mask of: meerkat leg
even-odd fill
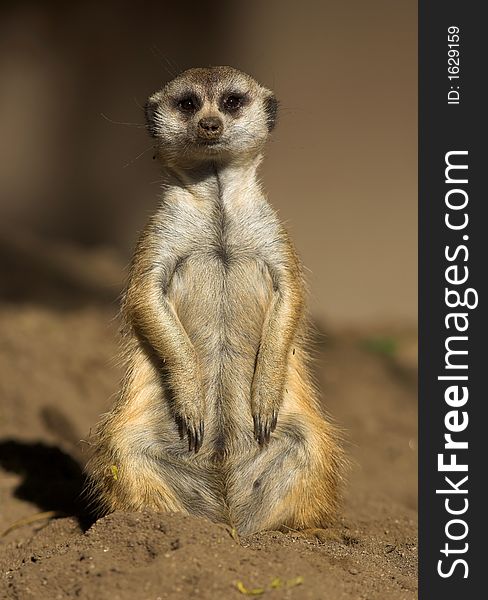
[[[165,369],[167,386],[171,391],[171,401],[175,415],[181,424],[182,432],[188,437],[189,449],[195,453],[199,451],[203,441],[204,431],[204,397],[201,374],[197,354],[176,312],[163,291],[174,270],[175,256],[154,255],[151,244],[142,243],[133,266],[133,273],[125,295],[123,310],[135,333],[145,341],[158,364],[159,373]]]
[[[180,512],[205,517],[213,521],[225,521],[226,518],[218,488],[215,484],[215,479],[209,469],[199,469],[192,465],[174,460],[164,452],[153,455],[139,451],[125,454],[119,451],[114,453],[113,465],[107,467],[101,472],[96,486],[98,498],[101,502],[103,512],[111,512],[115,510],[126,510],[137,511],[146,508],[166,512]]]
[[[251,391],[251,409],[254,425],[254,436],[260,445],[268,444],[271,434],[276,428],[283,399],[287,369],[291,348],[301,320],[303,308],[303,292],[300,283],[298,262],[292,248],[288,244],[285,261],[286,267],[268,265],[275,292],[274,297],[269,307],[263,327],[255,368]]]
[[[247,534],[263,530],[287,528],[298,529],[323,526],[332,520],[336,508],[339,466],[339,457],[334,455],[335,441],[327,433],[326,429],[313,431],[308,423],[305,427],[299,416],[295,419],[287,418],[277,428],[266,447],[255,449],[241,460],[228,475],[227,490],[231,520],[240,533]]]
[[[225,519],[222,508],[222,495],[218,483],[219,479],[211,464],[207,465],[203,459],[197,461],[194,454],[188,452],[187,442],[180,438],[176,424],[169,415],[158,373],[143,352],[133,353],[134,362],[124,386],[121,400],[99,426],[93,455],[88,466],[91,482],[89,493],[101,506],[103,512],[118,510],[140,510],[146,507],[163,511],[191,513],[217,521]]]

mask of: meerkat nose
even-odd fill
[[[223,129],[223,124],[222,120],[218,117],[204,117],[199,121],[198,126],[198,136],[203,139],[210,140],[214,140],[220,137],[222,133]]]

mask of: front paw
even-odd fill
[[[253,413],[254,431],[254,437],[261,447],[269,443],[271,434],[275,429],[277,424],[278,412],[277,410],[273,410],[269,411],[259,411]]]
[[[254,438],[262,448],[270,442],[271,433],[275,430],[277,424],[278,414],[282,401],[281,384],[274,378],[264,377],[262,372],[257,372],[254,379],[251,391],[251,413],[253,418],[254,428]]]
[[[203,415],[195,414],[187,414],[190,412],[186,410],[185,414],[180,415],[177,417],[177,421],[179,428],[180,438],[188,437],[188,451],[198,453],[202,445],[204,436],[204,424]]]

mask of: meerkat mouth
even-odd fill
[[[199,138],[198,143],[199,145],[206,146],[216,146],[221,144],[222,142],[222,140],[221,139],[211,140],[200,140]]]
[[[207,153],[212,155],[224,150],[224,145],[221,140],[198,140],[196,144],[197,148],[201,149],[202,152]]]

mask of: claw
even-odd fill
[[[202,437],[201,422],[198,427],[198,428],[195,427],[193,431],[193,442],[194,440],[193,449],[196,454],[197,453],[201,447],[202,443]]]
[[[255,439],[259,444],[261,446],[270,444],[269,443],[272,431],[275,429],[277,421],[277,414],[274,412],[271,419],[268,418],[263,422],[258,414],[253,416],[254,428],[254,435]]]
[[[195,443],[194,436],[194,432],[193,428],[189,427],[188,430],[188,438],[189,450],[190,452],[193,451],[194,447],[194,441]]]
[[[194,450],[196,454],[200,449],[202,445],[203,441],[204,431],[204,425],[203,421],[201,421],[199,426],[195,433],[195,439]]]
[[[276,411],[273,411],[272,419],[271,424],[271,432],[273,432],[276,428],[278,415]]]
[[[192,420],[189,417],[183,418],[177,420],[180,438],[183,439],[186,435],[188,439],[188,451],[197,453],[202,448],[204,433],[204,422],[200,420],[198,426],[194,425]]]
[[[184,419],[178,417],[177,422],[180,439],[182,439],[187,435],[188,431],[186,423]]]

